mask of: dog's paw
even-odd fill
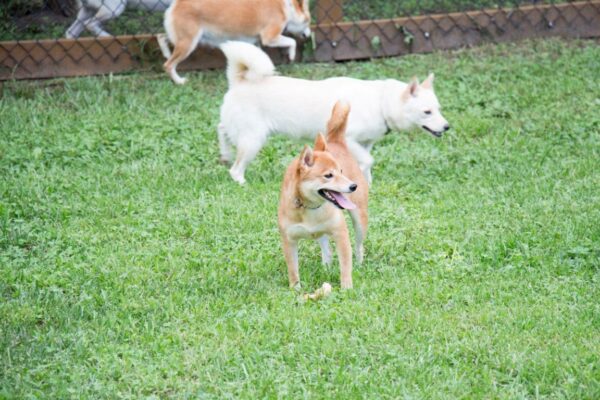
[[[351,289],[353,288],[353,284],[351,280],[349,281],[345,281],[341,282],[341,288],[344,289]]]
[[[234,172],[230,171],[230,175],[234,181],[235,181],[241,185],[243,185],[247,182],[246,181],[243,175],[240,175]]]
[[[300,282],[301,281],[298,281],[294,283],[290,283],[290,289],[298,293],[300,293],[302,290],[302,286]]]
[[[178,85],[182,85],[186,84],[187,80],[187,78],[175,77],[173,79],[174,83]]]

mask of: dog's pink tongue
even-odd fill
[[[334,191],[330,191],[330,194],[336,199],[337,203],[345,209],[355,209],[356,205],[340,193]]]

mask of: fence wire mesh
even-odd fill
[[[317,60],[343,60],[387,56],[472,45],[485,41],[506,41],[532,37],[560,35],[572,37],[598,37],[600,24],[600,1],[563,2],[474,0],[424,1],[404,1],[390,2],[383,0],[366,1],[354,0],[322,0],[317,3],[317,25],[315,29],[315,56]]]
[[[575,2],[478,0],[405,0],[401,1],[379,0],[313,0],[311,6],[313,25],[312,41],[304,45],[304,60],[333,61],[388,56],[473,45],[485,41],[510,41],[524,38],[557,35],[572,37],[600,37],[600,0],[588,0]],[[7,0],[0,10],[0,79],[50,77],[127,71],[161,65],[162,57],[156,45],[155,35],[163,32],[163,15],[172,0]],[[219,57],[218,52],[208,52],[189,67],[213,67],[221,64],[208,58]],[[283,4],[299,0],[281,0]]]

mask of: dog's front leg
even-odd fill
[[[225,127],[220,121],[217,128],[218,135],[218,139],[220,152],[220,162],[223,164],[227,164],[231,162],[232,156],[232,149],[227,137],[227,133]]]
[[[284,47],[288,48],[288,53],[290,61],[294,61],[296,53],[296,42],[294,39],[281,35],[281,27],[278,25],[272,25],[274,26],[267,27],[264,31],[260,33],[261,42],[264,46],[271,47]]]
[[[296,241],[289,240],[282,234],[282,245],[285,258],[287,264],[289,284],[290,288],[294,288],[299,282],[298,259],[298,245]]]
[[[352,250],[350,242],[348,229],[345,220],[344,220],[336,230],[333,236],[335,241],[340,264],[341,284],[342,289],[350,289],[353,287],[352,278]]]

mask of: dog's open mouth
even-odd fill
[[[422,128],[429,132],[434,136],[439,138],[440,137],[441,137],[443,132],[434,131],[428,127],[424,125],[422,125]]]
[[[351,201],[345,197],[342,193],[335,191],[327,189],[321,189],[317,191],[321,196],[332,203],[340,209],[355,209],[356,205]]]

